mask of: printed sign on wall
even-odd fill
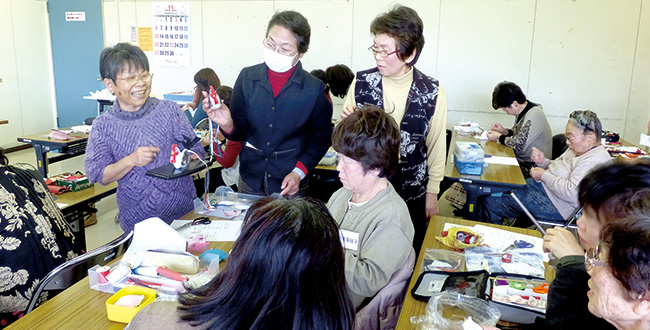
[[[66,12],[65,11],[66,21],[86,21],[85,16],[85,12]]]
[[[153,16],[152,20],[153,28],[153,45],[154,59],[157,64],[163,66],[179,66],[190,67],[190,43],[189,2],[152,2],[152,10]]]

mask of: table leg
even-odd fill
[[[37,161],[37,166],[39,173],[44,177],[42,178],[47,178],[48,168],[48,164],[47,153],[49,150],[43,146],[37,143],[33,143],[33,146],[35,150]]]
[[[476,213],[477,209],[477,201],[479,196],[479,192],[480,186],[473,184],[464,184],[463,186],[467,193],[466,203],[464,209],[464,218],[470,220],[475,220],[477,217]]]

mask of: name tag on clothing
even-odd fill
[[[349,250],[358,251],[359,239],[359,233],[342,229],[339,230],[339,231],[341,242],[344,248]]]

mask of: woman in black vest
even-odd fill
[[[401,134],[400,157],[400,170],[391,180],[402,198],[406,201],[415,228],[414,247],[418,252],[424,238],[428,218],[439,213],[437,198],[440,182],[444,175],[446,145],[445,140],[445,126],[447,114],[447,107],[445,94],[437,80],[422,73],[414,67],[424,47],[423,23],[415,10],[402,6],[396,6],[388,12],[377,17],[371,24],[371,32],[374,36],[374,41],[369,50],[374,56],[377,66],[369,70],[358,72],[348,91],[341,117],[345,117],[364,104],[370,104],[382,107],[393,116],[400,127]]]

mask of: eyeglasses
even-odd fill
[[[572,134],[571,133],[567,134],[565,132],[565,136],[568,141],[573,142],[579,137],[582,136],[586,135],[583,133],[579,135],[575,136]]]
[[[293,51],[291,50],[287,50],[286,48],[280,47],[278,48],[267,36],[262,42],[263,46],[270,50],[275,51],[275,52],[283,55],[292,57],[296,55],[298,52],[298,50]]]
[[[391,52],[381,49],[377,49],[374,45],[372,46],[371,46],[367,49],[374,55],[378,55],[379,57],[384,59],[393,54],[395,54],[399,53],[399,49]]]
[[[153,74],[148,72],[144,72],[139,75],[132,75],[125,78],[115,78],[118,80],[122,80],[126,81],[127,84],[132,85],[136,84],[139,79],[145,83],[148,83],[152,81]]]
[[[587,271],[591,271],[594,267],[599,266],[605,266],[608,264],[598,259],[601,253],[601,250],[600,245],[597,245],[596,248],[592,248],[588,249],[585,253],[585,267]]]

